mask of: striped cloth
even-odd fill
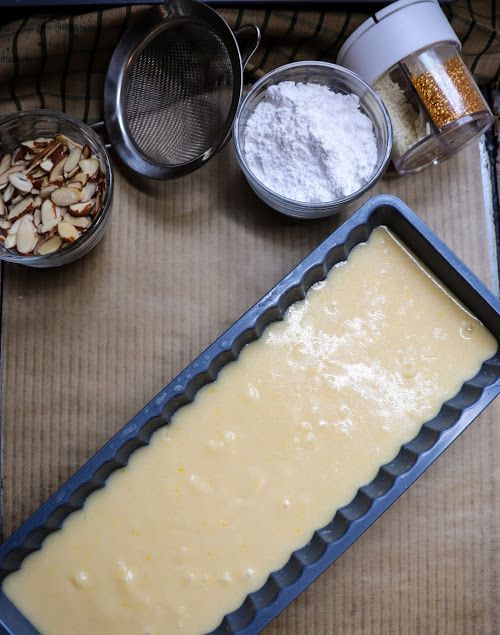
[[[102,119],[102,100],[103,84],[107,66],[116,43],[137,14],[145,9],[139,6],[114,8],[74,16],[35,14],[0,27],[0,114],[35,108],[48,108],[65,111],[88,122]],[[360,12],[350,13],[334,11],[298,11],[254,9],[220,9],[220,12],[232,28],[248,23],[258,24],[262,33],[262,43],[246,69],[252,80],[275,67],[295,60],[316,59],[334,61],[341,45],[347,37],[369,14]],[[460,0],[444,8],[462,43],[464,57],[480,83],[498,83],[500,75],[500,37],[498,30],[500,15],[496,15],[496,0]]]

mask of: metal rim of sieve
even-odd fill
[[[135,172],[151,178],[168,179],[187,174],[200,167],[215,155],[230,135],[233,122],[241,97],[243,86],[243,69],[246,63],[257,47],[260,39],[259,29],[252,25],[245,26],[234,33],[220,15],[214,10],[196,0],[172,0],[164,5],[154,7],[150,10],[123,35],[112,55],[105,81],[104,94],[104,123],[112,146],[122,161]],[[232,94],[231,103],[223,125],[211,144],[203,151],[193,158],[183,163],[175,163],[157,162],[140,149],[134,138],[127,121],[125,102],[127,86],[133,67],[143,51],[151,42],[169,29],[175,29],[185,24],[205,28],[220,40],[227,54],[232,74]]]

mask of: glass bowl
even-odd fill
[[[86,124],[62,112],[47,110],[31,110],[6,116],[0,119],[0,153],[10,152],[16,149],[22,141],[39,137],[53,136],[59,132],[83,145],[88,144],[93,152],[100,160],[105,177],[106,188],[101,209],[89,228],[74,242],[53,253],[45,255],[21,255],[13,250],[7,249],[0,242],[0,260],[11,262],[31,267],[42,268],[54,267],[66,264],[76,260],[89,252],[101,239],[108,225],[110,218],[113,187],[113,177],[111,163],[107,152],[99,136]]]
[[[240,104],[235,119],[233,131],[233,141],[238,162],[250,186],[263,201],[275,209],[287,215],[300,218],[317,218],[329,216],[339,212],[350,203],[359,198],[379,180],[389,163],[392,147],[392,129],[389,114],[380,97],[365,81],[352,71],[331,63],[310,61],[289,64],[278,68],[262,77],[250,90]],[[361,111],[369,117],[372,122],[377,142],[377,162],[371,178],[359,189],[353,193],[336,200],[318,203],[301,202],[287,198],[271,190],[252,173],[246,162],[244,148],[244,133],[247,121],[258,103],[262,100],[268,87],[284,81],[322,84],[339,93],[354,94],[359,97]]]

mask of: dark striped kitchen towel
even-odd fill
[[[46,14],[36,13],[0,26],[0,114],[27,109],[44,107],[65,111],[89,122],[101,119],[103,81],[111,54],[120,36],[138,13],[145,10],[144,6],[106,9],[80,15]],[[294,60],[315,59],[334,61],[339,48],[345,39],[369,14],[360,12],[348,13],[335,10],[314,10],[220,9],[222,15],[232,27],[254,22],[262,29],[262,44],[248,67],[249,77],[254,79],[273,68]],[[500,19],[495,0],[460,0],[444,9],[462,42],[464,58],[481,84],[498,82],[500,74],[500,36],[498,30]]]

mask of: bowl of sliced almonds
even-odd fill
[[[113,182],[112,170],[108,154],[99,136],[86,124],[63,113],[49,110],[20,112],[0,119],[0,259],[32,267],[44,268],[58,266],[74,261],[87,253],[97,244],[103,235],[110,219]]]

